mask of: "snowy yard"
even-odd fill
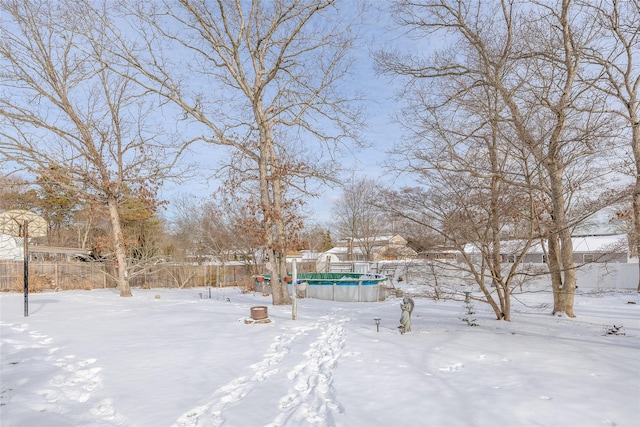
[[[292,320],[291,307],[273,307],[269,297],[241,293],[236,287],[209,292],[203,288],[176,290],[135,290],[133,298],[120,298],[115,290],[79,291],[30,294],[30,317],[23,317],[23,295],[0,294],[1,364],[0,427],[129,426],[133,427],[188,426],[390,426],[478,427],[483,426],[639,427],[640,421],[640,295],[632,291],[578,293],[575,319],[550,316],[551,295],[545,292],[524,294],[514,299],[513,322],[497,322],[486,305],[473,303],[475,314],[468,316],[463,302],[416,299],[412,333],[399,334],[400,298],[377,303],[340,303],[309,299],[298,300],[298,320]],[[252,306],[267,305],[271,324],[245,324]],[[474,318],[478,326],[469,326],[462,317]],[[608,334],[614,326],[623,325],[618,334]],[[375,317],[381,317],[380,332],[376,332]]]

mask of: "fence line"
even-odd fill
[[[637,289],[639,273],[638,263],[591,263],[579,267],[576,272],[576,284],[582,289]],[[541,287],[550,286],[550,279],[547,275],[536,279],[530,280],[529,285],[533,287]]]
[[[167,288],[213,286],[253,286],[253,275],[266,273],[264,266],[246,265],[238,263],[219,265],[202,265],[171,263],[155,265],[130,276],[131,287]],[[56,262],[31,260],[29,264],[29,287],[30,291],[115,288],[115,266],[111,263]],[[577,272],[577,283],[582,288],[599,288],[636,289],[638,281],[638,263],[603,264],[594,263],[579,268]],[[4,261],[0,262],[0,291],[14,291],[19,292],[23,290],[24,266],[22,261]],[[537,278],[528,279],[529,286],[549,286],[549,277],[544,275]],[[315,263],[298,263],[298,272],[315,272]],[[409,280],[409,271],[414,269],[421,263],[412,266],[405,265],[397,273]],[[399,266],[389,264],[390,271],[381,273],[390,275]],[[376,269],[380,269],[381,265],[375,265]]]
[[[157,288],[168,288],[214,286],[253,286],[253,275],[266,271],[262,265],[247,265],[239,263],[232,263],[217,265],[197,265],[189,263],[162,263],[145,268],[133,269],[129,277],[130,287]],[[45,261],[31,260],[29,264],[29,289],[34,292],[49,290],[116,288],[115,276],[116,272],[114,264],[109,262]],[[0,263],[0,291],[22,291],[24,287],[24,263],[20,261],[2,261]],[[315,265],[301,263],[298,271],[314,271]]]

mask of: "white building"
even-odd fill
[[[15,237],[5,234],[0,234],[0,260],[22,261],[24,257],[23,239]]]
[[[590,263],[628,263],[630,258],[627,234],[617,234],[615,235],[604,235],[576,236],[572,237],[573,255],[573,262],[578,265]],[[526,242],[522,240],[506,240],[501,242],[501,253],[502,261],[506,263],[513,262],[521,254]],[[546,263],[546,257],[548,252],[547,241],[542,242],[538,241],[533,243],[528,249],[523,260],[524,263]],[[476,245],[470,244],[465,245],[465,252],[472,256],[480,257],[479,250]]]
[[[398,235],[389,235],[364,238],[344,239],[337,242],[335,247],[323,253],[318,256],[316,265],[317,271],[330,271],[329,265],[334,263],[351,262],[362,262],[392,260],[402,260],[413,259],[417,257],[417,252],[408,246],[406,240],[402,237]]]

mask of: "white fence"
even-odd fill
[[[401,262],[371,262],[368,271],[389,276],[394,284],[401,278],[410,282],[419,282],[434,283],[433,275],[438,276],[442,283],[451,284],[453,278],[457,278],[457,284],[461,283],[472,286],[474,282],[472,277],[465,273],[462,265],[457,266],[457,262],[435,262],[428,260],[413,260]],[[638,263],[591,263],[577,267],[577,284],[580,289],[637,289],[638,285],[639,270]],[[552,286],[546,264],[537,263],[535,264],[523,264],[520,268],[534,270],[539,276],[531,276],[524,281],[523,286],[537,288],[544,288]],[[340,263],[340,268],[336,272],[354,271],[353,263]],[[505,274],[507,274],[511,264],[505,264]]]
[[[639,268],[637,263],[591,263],[579,267],[577,271],[577,284],[579,288],[590,289],[637,289],[638,283]],[[532,280],[528,284],[533,287],[543,287],[551,285],[548,275],[540,278]]]

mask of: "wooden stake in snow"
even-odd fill
[[[292,262],[292,320],[297,320],[297,291],[296,287],[297,281],[297,266],[296,261],[298,260],[293,259]]]
[[[28,251],[28,227],[29,221],[24,219],[23,234],[24,260],[24,317],[28,317],[28,280],[29,276],[28,267],[28,260],[29,256]]]

